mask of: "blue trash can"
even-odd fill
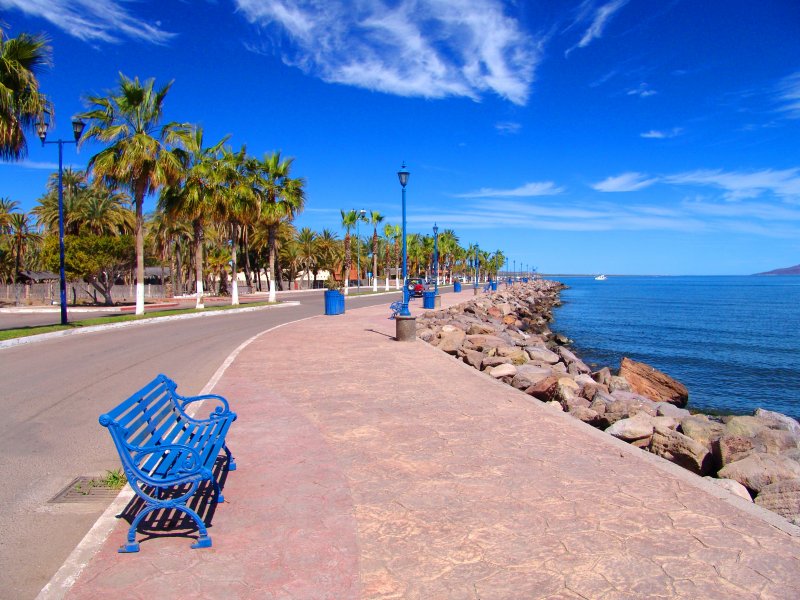
[[[528,283],[529,279],[528,277],[523,277],[523,283]]]
[[[344,297],[343,293],[337,290],[327,290],[324,292],[325,306],[325,315],[336,315],[343,314],[345,311]]]
[[[461,282],[457,281],[455,282],[454,283],[454,292],[456,293],[460,293],[462,290],[462,286]]]
[[[490,282],[491,287],[491,291],[497,291],[497,281],[494,280]]]
[[[435,301],[436,291],[423,291],[423,309],[435,309]]]

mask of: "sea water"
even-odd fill
[[[604,281],[597,281],[592,277],[549,277],[571,286],[560,295],[564,305],[556,310],[551,328],[574,340],[573,347],[586,363],[594,368],[604,366],[617,369],[623,356],[649,364],[682,382],[689,390],[689,408],[711,412],[751,414],[758,406],[800,418],[800,277],[717,276],[713,277],[656,277],[610,276]]]

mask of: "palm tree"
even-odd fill
[[[247,159],[246,148],[242,147],[239,152],[235,153],[225,147],[222,151],[222,156],[214,172],[218,189],[216,211],[217,215],[228,224],[230,232],[231,261],[232,269],[232,284],[231,291],[232,305],[239,305],[238,282],[238,255],[237,250],[239,245],[243,223],[255,220],[251,215],[256,215],[260,208],[247,175]]]
[[[210,147],[204,147],[203,140],[204,134],[202,128],[196,128],[187,143],[188,154],[183,155],[183,173],[181,179],[164,188],[159,200],[159,208],[167,213],[173,220],[186,219],[192,222],[196,288],[196,308],[203,308],[203,242],[205,225],[215,212],[219,188],[219,181],[215,174],[219,164],[218,156],[229,135]]]
[[[10,213],[9,221],[10,234],[14,259],[15,303],[18,307],[20,302],[19,293],[19,285],[24,257],[30,243],[40,240],[41,236],[33,229],[29,213]]]
[[[155,91],[153,78],[141,83],[137,77],[132,80],[120,73],[119,89],[106,96],[90,96],[87,100],[91,109],[79,116],[89,122],[81,143],[93,139],[109,145],[89,160],[89,170],[112,186],[121,185],[130,188],[134,199],[136,215],[135,233],[136,245],[136,314],[144,314],[144,230],[143,207],[144,197],[164,186],[176,183],[184,173],[185,153],[180,149],[192,143],[192,128],[187,124],[169,123],[159,128],[162,119],[164,101],[173,82]]]
[[[0,199],[0,234],[6,234],[10,233],[10,215],[19,207],[19,203],[10,199],[10,198],[5,197]]]
[[[455,254],[458,247],[459,238],[452,229],[446,229],[439,235],[439,247],[440,255],[444,257],[444,261],[447,271],[447,283],[452,283],[452,273],[455,260]]]
[[[270,291],[269,302],[275,302],[275,275],[280,273],[277,269],[278,250],[277,239],[277,233],[280,223],[287,220],[291,220],[304,208],[305,194],[304,190],[305,182],[302,178],[294,178],[290,177],[293,158],[281,159],[281,152],[274,152],[265,156],[262,162],[262,182],[263,196],[262,217],[267,224],[269,236],[268,243],[268,267],[270,271]]]
[[[337,238],[337,234],[328,229],[323,229],[315,241],[315,253],[316,257],[315,261],[318,269],[322,269],[328,271],[328,277],[334,277],[338,265],[343,261],[343,245]],[[315,281],[316,279],[316,270],[315,272]]]
[[[305,227],[300,230],[297,235],[297,241],[299,252],[299,256],[300,264],[306,273],[308,281],[308,288],[312,288],[311,277],[311,270],[316,268],[318,263],[317,244],[318,235],[309,228]],[[316,282],[316,270],[313,276]]]
[[[45,112],[53,114],[53,107],[48,99],[39,89],[38,72],[51,64],[51,52],[46,36],[21,33],[16,38],[7,38],[0,27],[0,160],[19,160],[27,155],[26,129],[31,129],[42,117]]]
[[[372,265],[373,279],[373,284],[372,286],[373,292],[377,292],[378,268],[378,239],[377,226],[386,218],[377,211],[371,211],[369,221],[373,226],[372,249],[373,267]]]
[[[343,266],[344,288],[344,294],[348,296],[349,290],[349,281],[352,258],[351,253],[351,231],[356,225],[358,221],[359,215],[356,210],[345,211],[340,209],[341,217],[341,226],[345,229],[344,248],[344,262]]]

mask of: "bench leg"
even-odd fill
[[[231,453],[226,444],[222,446],[227,456],[228,464],[228,471],[235,471],[237,467],[234,459]]]
[[[141,511],[134,520],[129,529],[128,534],[128,542],[118,549],[118,553],[131,553],[138,552],[140,548],[139,544],[136,540],[136,531],[141,520],[148,514],[153,511],[165,508],[179,510],[191,517],[198,527],[199,536],[196,542],[191,545],[192,549],[203,548],[207,548],[212,546],[212,541],[202,520],[196,512],[186,505],[170,507],[158,506],[150,506]]]

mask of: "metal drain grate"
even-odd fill
[[[85,476],[81,476],[76,478],[55,496],[49,503],[79,503],[105,501],[113,500],[118,494],[120,490],[106,486],[102,479]]]

